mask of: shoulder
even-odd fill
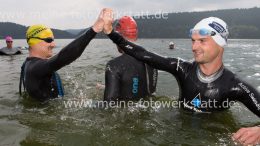
[[[0,52],[4,52],[3,53],[7,50],[7,47],[4,47],[0,49]]]
[[[249,86],[249,84],[241,79],[235,74],[231,71],[229,69],[225,68],[224,71],[222,81],[223,82],[227,85],[230,85],[230,87],[235,88],[238,90],[238,89],[242,90],[240,89],[244,89],[244,85]]]
[[[195,66],[193,65],[197,66],[197,63],[195,61],[191,60],[190,61],[177,57],[179,58],[168,58],[171,60],[176,61],[177,65],[180,65],[184,67],[185,66],[186,67]]]
[[[41,63],[39,64],[47,62],[47,59],[43,59],[35,57],[28,57],[27,59],[26,57],[26,62],[34,63],[38,64]]]
[[[117,65],[122,61],[121,56],[114,58],[108,61],[106,65],[109,66],[107,65],[113,66]]]
[[[7,48],[5,47],[4,47],[0,49],[1,50],[5,50]]]
[[[38,71],[48,69],[46,68],[47,66],[46,67],[47,61],[47,59],[43,59],[34,57],[28,57],[26,60],[26,65],[29,70],[36,70]]]
[[[198,63],[197,62],[192,60],[188,61],[180,58],[178,58],[177,67],[178,68],[182,70],[183,72],[188,73],[194,73],[196,70],[198,66]]]
[[[138,62],[143,63],[139,61],[131,56],[130,56],[126,54],[122,54],[122,55],[112,59],[109,61],[108,61],[107,65],[115,65],[120,66],[124,65],[124,66],[128,64],[130,64],[130,62],[138,63],[140,63]]]
[[[223,76],[224,78],[229,80],[230,81],[235,81],[239,82],[240,80],[236,74],[235,74],[231,71],[225,67],[223,72]]]
[[[119,57],[117,57],[113,59],[111,59],[111,60],[107,62],[105,70],[111,72],[113,72],[117,70],[121,70],[119,69],[120,67],[121,59],[120,55]]]
[[[22,48],[20,47],[15,47],[11,48],[15,51],[22,51],[20,49]]]

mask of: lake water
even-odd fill
[[[25,100],[19,97],[18,88],[21,65],[28,55],[28,51],[23,50],[24,54],[16,56],[0,56],[0,145],[23,145],[38,146],[45,145],[49,146],[54,145],[70,146],[75,145],[79,146],[94,145],[185,145],[234,145],[230,137],[232,133],[237,131],[241,126],[251,126],[260,122],[259,118],[246,109],[241,103],[226,111],[209,114],[191,114],[175,108],[148,108],[142,107],[103,109],[99,108],[65,108],[64,101],[70,100],[102,100],[103,96],[103,90],[96,89],[96,83],[104,83],[104,71],[106,62],[119,55],[115,46],[110,40],[103,39],[98,39],[92,41],[78,60],[58,71],[64,84],[65,91],[65,95],[64,99],[58,99],[50,101],[46,104],[40,105],[29,100]],[[224,64],[227,68],[236,73],[239,77],[252,85],[260,92],[260,40],[230,40],[228,47],[225,48],[224,59]],[[140,44],[149,50],[165,56],[179,57],[188,60],[192,60],[191,41],[187,39],[141,39],[136,43]],[[176,100],[178,97],[178,86],[176,81],[172,75],[168,73],[159,71],[159,76],[156,97],[161,97],[167,100]],[[73,40],[56,40],[57,48],[53,51],[56,52]],[[26,46],[25,40],[14,40],[14,46]],[[169,50],[168,45],[170,41],[174,41],[177,48],[176,50]],[[0,42],[0,47],[4,47],[5,43],[2,39]]]

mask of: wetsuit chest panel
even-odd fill
[[[227,104],[230,102],[230,98],[234,98],[230,91],[231,87],[234,83],[232,81],[229,77],[224,78],[224,76],[219,77],[218,79],[210,83],[202,83],[198,78],[196,74],[189,74],[182,82],[181,87],[182,91],[181,100],[183,103],[186,102],[186,108],[191,109],[191,108],[195,108],[199,109],[203,111],[206,111],[210,109],[214,109],[218,108],[219,109],[223,109],[223,105],[226,108],[228,108]],[[224,104],[226,101],[225,106]],[[185,103],[184,106],[185,108]]]
[[[40,64],[41,62],[38,61],[38,59],[33,59],[29,61],[27,65],[28,66],[27,69],[25,76],[26,79],[25,82],[26,89],[29,94],[29,95],[40,100],[44,100],[57,97],[57,86],[56,82],[53,78],[53,74],[49,74],[42,76],[40,76],[38,75],[41,70],[35,69],[35,66]]]

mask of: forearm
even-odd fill
[[[238,84],[239,87],[241,92],[240,93],[238,96],[239,97],[238,99],[251,111],[259,117],[260,117],[260,95],[256,89],[255,89],[250,85],[244,82],[241,82],[241,80]]]
[[[176,65],[171,65],[171,62],[175,62],[178,60],[173,58],[168,58],[160,56],[156,54],[152,53],[137,45],[128,41],[121,36],[121,35],[116,32],[113,31],[107,36],[116,44],[127,54],[134,57],[139,60],[150,65],[152,67],[158,69],[168,71],[173,69],[171,68],[176,68]]]
[[[249,104],[248,108],[259,117],[260,117],[260,95],[257,91],[257,90],[250,86],[249,85],[249,90],[252,92],[248,94],[249,98]]]
[[[64,66],[69,64],[78,58],[82,54],[86,47],[93,38],[95,37],[96,33],[91,27],[88,31],[73,41],[65,47],[56,55],[48,60],[48,62],[52,71],[54,71],[58,70]]]

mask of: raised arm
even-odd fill
[[[95,37],[96,33],[91,27],[88,31],[73,41],[65,47],[56,55],[51,58],[47,61],[47,65],[51,68],[50,69],[51,72],[56,71],[65,66],[71,63],[79,57],[80,57],[84,50],[91,40]]]
[[[146,63],[152,67],[157,69],[166,71],[171,72],[176,70],[177,66],[178,59],[174,58],[170,58],[161,56],[154,53],[150,52],[146,50],[142,47],[130,42],[122,37],[120,34],[114,31],[110,31],[112,32],[107,36],[117,45],[127,54],[134,57],[139,60],[145,63]]]
[[[68,45],[62,49],[59,53],[47,61],[47,65],[48,65],[51,72],[54,71],[58,70],[64,66],[69,64],[78,58],[82,54],[86,47],[89,43],[95,36],[95,35],[103,30],[104,23],[102,18],[105,10],[104,8],[100,13],[96,21],[92,27],[93,28],[88,29],[87,32],[82,35],[73,41]]]
[[[105,12],[103,19],[104,21],[104,33],[107,34],[110,39],[117,45],[127,54],[134,57],[139,60],[146,63],[152,67],[157,69],[167,71],[173,73],[178,70],[177,68],[179,60],[175,58],[171,58],[163,57],[154,53],[149,52],[143,48],[142,47],[130,42],[125,39],[119,34],[118,33],[113,31],[112,23],[113,21],[113,12],[111,9]]]

